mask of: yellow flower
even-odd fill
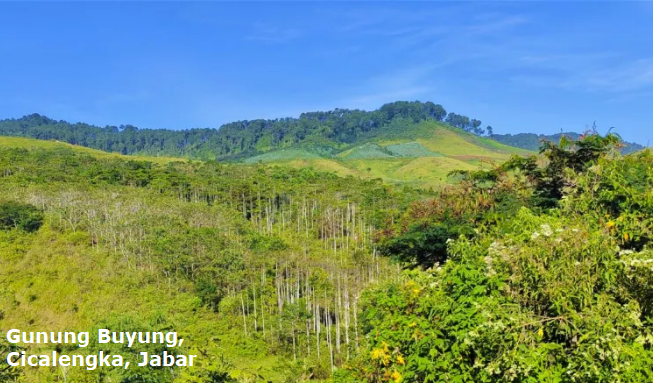
[[[624,239],[625,241],[629,241],[629,235],[626,231],[626,233],[624,233]]]
[[[543,333],[543,328],[541,328],[539,329],[537,334],[539,338],[542,338],[544,334]]]
[[[397,364],[404,365],[405,363],[405,361],[402,355],[398,355],[396,359]]]
[[[376,348],[371,351],[370,355],[373,360],[379,359],[383,357],[385,353],[383,349],[377,348]]]
[[[391,375],[391,379],[395,382],[400,382],[401,380],[401,376],[399,372],[398,371],[394,371]]]
[[[411,327],[411,328],[416,326],[418,324],[415,322],[410,323],[408,326]]]
[[[609,229],[614,227],[615,226],[615,222],[613,221],[609,221],[606,225]]]

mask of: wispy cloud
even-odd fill
[[[100,107],[105,107],[110,106],[114,104],[129,103],[133,103],[139,101],[145,100],[149,97],[149,93],[145,91],[129,92],[121,92],[108,95],[102,98],[95,101],[95,106]]]
[[[605,63],[601,64],[596,64],[590,67],[571,69],[557,75],[521,75],[513,76],[510,80],[525,85],[544,87],[553,87],[562,88],[566,90],[619,93],[639,91],[653,87],[653,58],[643,58],[611,65]]]
[[[644,58],[633,61],[624,63],[612,68],[607,68],[590,74],[583,79],[590,88],[617,92],[637,90],[653,86],[653,58]]]
[[[393,102],[399,100],[414,100],[414,99],[427,94],[433,90],[429,87],[423,86],[415,86],[411,87],[406,87],[381,92],[364,94],[348,99],[343,100],[343,104],[344,104],[352,108],[368,110],[372,110],[377,108],[383,104],[389,102]]]
[[[523,15],[505,15],[498,13],[487,14],[477,15],[474,22],[467,26],[463,26],[463,30],[470,35],[489,34],[487,33],[501,32],[516,26],[522,25],[528,23],[528,18]]]
[[[256,41],[271,45],[288,43],[302,36],[302,32],[298,29],[294,28],[289,28],[265,26],[258,26],[256,30],[246,37],[247,40]]]
[[[378,108],[381,104],[392,101],[401,100],[411,100],[428,94],[434,90],[427,80],[437,66],[428,64],[413,66],[371,77],[354,89],[350,89],[348,92],[354,96],[347,97],[340,101],[342,105],[354,108],[370,110]]]

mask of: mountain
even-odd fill
[[[191,158],[251,164],[258,163],[281,163],[293,167],[310,167],[344,176],[351,175],[366,179],[381,178],[386,182],[408,184],[413,186],[434,187],[447,182],[450,170],[472,170],[491,162],[504,161],[514,154],[528,154],[528,152],[501,144],[479,135],[484,133],[479,120],[446,111],[442,106],[429,102],[399,102],[386,104],[374,111],[336,109],[332,111],[305,113],[298,118],[240,121],[226,124],[217,129],[195,129],[176,131],[161,129],[140,129],[131,125],[99,127],[83,123],[69,123],[34,114],[17,119],[0,120],[0,135],[26,137],[44,140],[53,140],[119,154]]]
[[[172,383],[211,382],[423,382],[450,376],[473,382],[569,381],[568,376],[590,376],[591,381],[650,382],[653,354],[650,347],[653,318],[653,282],[650,221],[653,216],[652,152],[620,157],[607,155],[615,137],[591,136],[584,152],[549,145],[541,158],[510,162],[515,172],[462,171],[460,184],[435,191],[388,185],[383,182],[279,165],[302,161],[347,166],[352,171],[419,176],[448,166],[473,170],[485,161],[525,152],[429,120],[402,131],[393,130],[334,153],[312,142],[266,153],[249,164],[128,156],[56,142],[19,137],[0,138],[0,328],[50,334],[60,331],[89,334],[87,345],[19,342],[0,332],[0,360],[19,360],[14,351],[46,363],[51,355],[79,355],[88,366],[23,368],[6,365],[0,368],[0,382],[149,382]],[[174,348],[174,355],[197,355],[197,366],[137,366],[142,351],[154,355],[172,351],[162,343],[99,343],[98,328],[118,332],[175,332],[186,341]],[[124,357],[132,367],[92,367],[99,353]],[[603,351],[622,356],[606,364]]]
[[[0,120],[0,135],[21,136],[48,140],[52,139],[111,152],[126,154],[160,155],[225,160],[238,160],[279,149],[291,147],[304,143],[319,147],[327,151],[336,151],[366,140],[389,128],[401,130],[424,121],[445,122],[449,125],[480,134],[484,130],[479,128],[482,121],[454,113],[447,113],[443,107],[430,102],[413,102],[400,101],[383,105],[379,110],[369,111],[340,109],[324,112],[302,113],[299,118],[284,118],[269,120],[261,119],[228,123],[217,129],[195,129],[174,131],[161,129],[140,129],[131,125],[99,127],[83,123],[72,123],[54,120],[38,114],[33,114],[17,119]]]
[[[492,139],[503,144],[532,151],[537,151],[540,146],[541,141],[547,140],[545,141],[559,142],[563,135],[576,141],[581,135],[581,134],[573,132],[567,132],[550,135],[538,135],[533,133],[505,134],[493,134]],[[639,151],[645,148],[645,147],[639,144],[630,142],[623,142],[624,146],[622,149],[622,154],[627,154]]]
[[[100,127],[82,123],[72,123],[34,114],[17,119],[0,120],[0,135],[36,138],[42,140],[53,140],[119,154],[185,158],[229,162],[279,164],[297,168],[309,167],[343,176],[353,176],[365,179],[380,178],[389,183],[423,187],[438,187],[451,181],[448,175],[451,170],[473,170],[506,160],[514,154],[529,155],[538,149],[540,140],[547,139],[557,142],[561,135],[543,136],[532,134],[503,135],[495,134],[490,126],[482,130],[480,120],[446,111],[443,106],[430,102],[399,101],[386,104],[373,111],[337,109],[331,111],[302,113],[299,118],[261,119],[228,123],[217,129],[191,129],[187,130],[143,129],[130,125]],[[626,142],[625,154],[642,149],[641,145]],[[572,138],[579,138],[577,133],[565,133]]]

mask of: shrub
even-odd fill
[[[558,218],[536,215],[523,208],[513,220],[504,223],[501,235],[482,233],[475,241],[462,238],[449,243],[450,259],[441,267],[429,272],[415,270],[406,274],[405,282],[385,284],[365,296],[361,324],[366,337],[366,346],[360,356],[336,376],[336,381],[399,382],[642,382],[653,380],[653,322],[651,316],[651,300],[653,296],[653,260],[650,252],[621,251],[601,227],[577,218]]]
[[[33,232],[38,230],[41,226],[43,222],[43,213],[33,205],[23,204],[11,201],[9,202],[0,203],[0,230],[4,230],[19,229],[28,232]]]

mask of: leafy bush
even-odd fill
[[[362,323],[367,340],[366,351],[339,376],[338,381],[397,382],[401,380],[416,382],[642,382],[653,380],[653,321],[650,315],[653,287],[652,257],[650,253],[624,253],[614,246],[610,237],[599,228],[587,228],[586,222],[548,217],[539,217],[525,209],[502,228],[505,234],[493,239],[489,235],[473,242],[462,238],[450,244],[451,259],[442,267],[428,273],[417,271],[407,274],[405,282],[386,285],[366,295]]]
[[[653,240],[653,187],[653,154],[649,149],[642,152],[614,160],[603,159],[593,166],[582,176],[570,180],[574,187],[568,191],[563,207],[566,212],[572,214],[585,214],[597,221],[612,235],[620,246],[627,249],[640,250]]]
[[[449,239],[454,238],[464,232],[468,233],[473,229],[468,225],[453,224],[449,222],[442,223],[435,223],[425,227],[417,226],[413,226],[405,233],[401,235],[390,239],[382,245],[380,249],[382,254],[392,257],[397,260],[427,267],[447,260],[447,246],[446,244]]]
[[[5,230],[18,229],[30,232],[36,231],[41,227],[44,218],[42,212],[34,206],[11,201],[9,202],[0,203],[0,230]]]

